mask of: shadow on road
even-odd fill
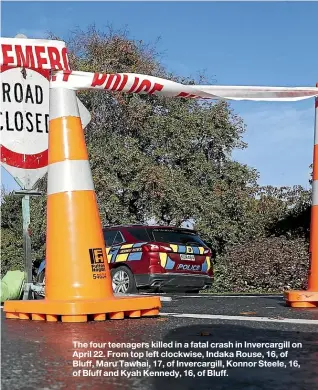
[[[2,390],[24,389],[76,389],[107,390],[127,389],[132,390],[232,390],[240,389],[245,390],[313,390],[318,389],[318,333],[253,328],[252,325],[216,324],[202,320],[195,322],[195,320],[168,318],[144,319],[78,324],[46,323],[29,321],[2,320]],[[199,378],[198,373],[203,368],[177,368],[182,371],[190,369],[196,377],[184,375],[177,379],[169,377],[149,377],[143,376],[127,378],[124,374],[113,377],[96,376],[74,377],[72,363],[74,352],[79,349],[74,348],[74,341],[84,342],[149,343],[150,347],[141,349],[145,353],[157,350],[150,342],[180,343],[203,342],[213,343],[258,342],[281,342],[302,343],[302,348],[289,350],[286,360],[287,368],[227,368],[228,377],[203,376]],[[156,371],[154,360],[161,360],[167,371],[168,361],[177,360],[185,362],[204,361],[230,360],[241,361],[239,360],[255,361],[260,359],[237,359],[214,357],[197,359],[192,357],[182,358],[147,358],[150,364]],[[206,353],[206,349],[173,347],[168,349],[162,348],[161,352],[193,351]],[[301,368],[290,368],[288,362],[296,359]],[[209,352],[224,350],[224,348],[208,348]],[[116,350],[131,353],[131,347]],[[139,359],[130,357],[123,360],[133,362]],[[115,358],[105,359],[109,362],[119,360]],[[235,348],[228,348],[227,352],[235,352]],[[267,349],[261,349],[262,353],[266,354]],[[104,368],[108,373],[112,368]],[[81,352],[88,352],[84,347]],[[244,352],[252,350],[247,348]],[[220,367],[214,369],[220,371]]]
[[[224,377],[208,376],[199,377],[197,372],[205,369],[185,368],[182,370],[192,370],[191,376],[186,376],[173,380],[161,377],[155,379],[155,389],[192,390],[198,389],[203,390],[269,390],[273,389],[286,390],[309,390],[318,389],[318,333],[301,333],[297,331],[282,331],[267,329],[257,329],[241,325],[219,324],[217,325],[198,325],[178,328],[169,332],[163,341],[169,343],[178,342],[182,344],[194,342],[209,343],[237,343],[252,342],[256,343],[279,342],[301,343],[303,348],[289,348],[287,358],[270,358],[266,356],[269,349],[229,348],[225,350],[234,354],[239,350],[246,352],[262,352],[266,359],[210,357],[204,360],[222,360],[228,375]],[[286,363],[287,368],[268,368],[264,367],[246,368],[226,367],[226,360],[241,362],[245,361],[254,362],[261,360],[273,361],[282,360]],[[290,367],[290,361],[298,361],[300,368]],[[210,352],[224,350],[224,348],[208,348]],[[201,349],[185,348],[181,351],[199,351]],[[189,358],[183,360],[195,362],[201,359]],[[163,359],[163,363],[166,367],[169,360],[174,360],[170,359]],[[278,354],[287,350],[286,347],[278,350]],[[168,351],[177,352],[178,348],[174,348]],[[215,371],[220,371],[223,369],[218,367]]]

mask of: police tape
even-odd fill
[[[118,92],[144,94],[168,97],[175,97],[191,99],[216,99],[262,101],[296,101],[318,97],[318,87],[288,87],[236,86],[202,85],[187,85],[154,76],[134,73],[123,73],[111,74],[82,72],[70,70],[69,61],[65,42],[54,40],[11,38],[1,38],[0,63],[2,71],[6,68],[18,67],[36,69],[48,69],[52,70],[51,88],[57,88],[62,87],[77,90],[86,90],[93,89]]]
[[[311,98],[318,96],[318,87],[266,87],[203,85],[185,85],[170,80],[142,74],[132,73],[119,73],[115,74],[95,73],[75,71],[54,71],[51,82],[51,88],[68,88],[76,90],[100,90],[153,95],[169,97],[212,99],[245,100],[260,101],[296,101]]]

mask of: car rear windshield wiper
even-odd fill
[[[196,245],[200,245],[198,242],[194,241],[188,241],[188,243],[187,241],[185,245],[196,244]]]

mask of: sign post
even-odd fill
[[[23,233],[24,253],[24,257],[26,277],[26,283],[28,287],[32,282],[32,268],[31,245],[31,240],[29,228],[30,224],[30,199],[29,195],[24,195],[22,199],[22,206],[23,228]],[[24,294],[23,299],[29,299],[29,288],[24,290]]]
[[[24,289],[23,300],[31,299],[32,271],[31,241],[30,222],[30,196],[40,196],[43,194],[40,192],[30,191],[26,191],[20,190],[22,191],[15,191],[13,195],[23,195],[22,200],[22,208],[23,230],[23,235],[24,257],[24,265],[26,281]]]

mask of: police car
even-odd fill
[[[147,290],[152,292],[167,291],[179,291],[196,293],[211,286],[213,278],[213,268],[210,249],[194,230],[167,226],[130,225],[109,226],[103,229],[109,266],[112,278],[113,289],[115,293],[134,293],[140,290]],[[40,266],[37,275],[37,283],[45,283],[45,260]]]

